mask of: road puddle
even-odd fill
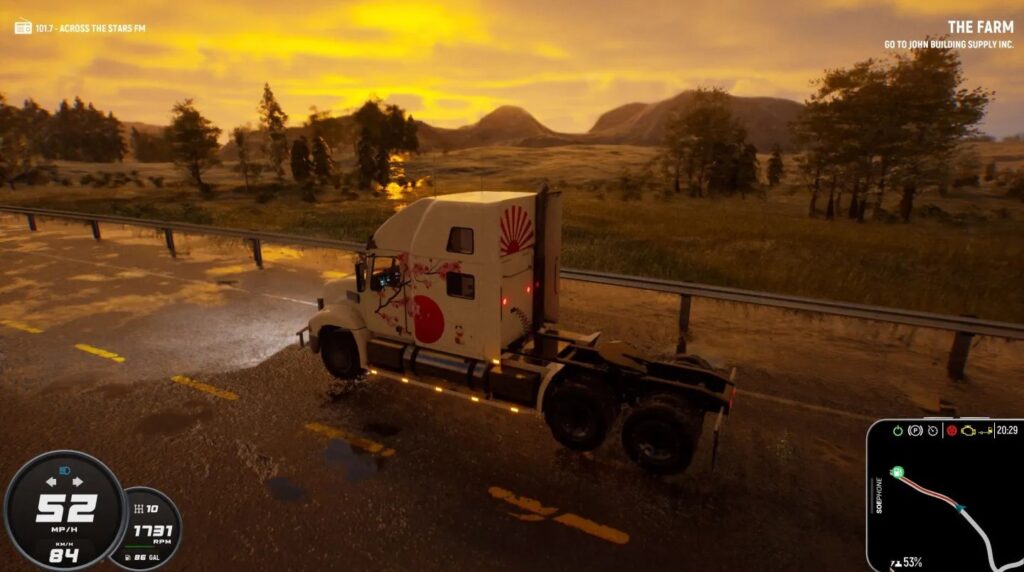
[[[324,453],[324,459],[328,466],[335,469],[344,471],[346,481],[350,483],[358,483],[376,474],[380,468],[381,459],[362,451],[354,449],[348,442],[337,439],[330,439]]]
[[[399,427],[385,422],[369,422],[363,425],[363,431],[371,433],[384,437],[390,437],[398,434],[401,430]]]
[[[303,500],[307,495],[306,491],[287,477],[281,476],[271,478],[266,481],[266,485],[272,498],[287,502],[297,502]]]

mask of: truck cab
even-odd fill
[[[420,199],[395,214],[375,231],[355,265],[355,275],[327,285],[323,308],[309,321],[310,347],[320,353],[328,372],[341,379],[390,378],[517,412],[528,408],[543,414],[557,440],[576,450],[591,450],[602,443],[623,405],[638,405],[651,399],[673,411],[669,425],[675,437],[666,441],[660,453],[653,454],[640,443],[633,443],[636,461],[654,471],[677,472],[690,463],[705,411],[729,412],[732,383],[694,358],[672,366],[644,359],[622,343],[598,344],[599,334],[583,335],[557,330],[561,234],[561,196],[544,188],[539,192],[470,192]]]

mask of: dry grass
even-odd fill
[[[874,220],[862,225],[845,219],[830,221],[806,217],[808,195],[793,180],[770,192],[767,199],[691,199],[646,192],[641,200],[622,201],[617,180],[624,169],[639,171],[655,154],[651,148],[620,146],[575,146],[543,149],[485,148],[414,157],[406,163],[407,174],[415,178],[430,177],[435,184],[392,199],[329,189],[321,192],[315,204],[302,201],[300,190],[286,186],[279,191],[241,190],[239,176],[225,166],[211,171],[208,178],[217,188],[213,199],[202,199],[195,191],[175,181],[181,177],[168,165],[125,165],[59,164],[62,176],[78,177],[89,172],[138,170],[142,178],[165,176],[169,188],[109,188],[53,187],[0,192],[0,202],[270,230],[363,241],[400,204],[426,194],[479,190],[533,190],[544,180],[565,191],[565,266],[660,277],[823,298],[1024,322],[1024,203],[1005,198],[994,187],[954,191],[948,198],[925,194],[918,200],[918,218],[910,225]],[[1024,166],[1024,143],[979,145],[983,161],[996,160],[1000,169]],[[889,209],[895,209],[896,197],[889,197]]]

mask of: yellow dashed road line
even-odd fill
[[[210,385],[182,375],[177,375],[169,378],[176,383],[187,386],[200,391],[205,392],[220,398],[233,401],[239,399],[238,395],[230,391],[220,389]]]
[[[620,545],[628,543],[630,538],[628,534],[617,529],[605,526],[575,514],[567,512],[555,515],[560,510],[555,507],[546,507],[539,501],[525,497],[518,496],[514,493],[499,487],[491,487],[487,490],[493,498],[502,500],[520,509],[528,511],[533,514],[521,514],[509,513],[513,516],[522,521],[534,522],[546,520],[549,516],[554,521],[581,531],[606,541]]]
[[[1,324],[10,328],[19,330],[27,333],[38,334],[43,332],[43,330],[29,325],[24,323],[12,320],[2,320],[0,323]]]
[[[347,431],[335,428],[315,422],[305,424],[305,428],[310,431],[321,434],[332,439],[340,439],[346,441],[351,445],[374,455],[382,457],[390,457],[394,455],[395,450],[378,443],[353,434]]]
[[[125,358],[113,352],[99,348],[86,344],[76,344],[74,347],[79,350],[88,353],[119,363],[124,363]]]

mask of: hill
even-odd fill
[[[540,147],[575,144],[623,144],[653,146],[661,143],[667,123],[675,113],[685,113],[693,103],[694,91],[686,91],[670,99],[653,103],[631,103],[620,106],[602,114],[587,133],[560,133],[549,129],[522,108],[510,106],[500,107],[474,124],[456,129],[437,128],[420,122],[420,138],[422,147],[426,150],[441,148],[456,149],[496,145],[528,147]],[[777,143],[788,151],[793,147],[789,127],[803,106],[793,101],[779,98],[730,96],[731,111],[747,129],[749,139],[759,150],[766,151]]]
[[[600,116],[588,133],[599,143],[646,145],[656,145],[661,142],[666,124],[675,113],[685,113],[693,103],[694,91],[685,91],[670,99],[651,104],[633,103],[618,107]],[[781,98],[729,96],[730,106],[735,117],[746,127],[750,141],[760,150],[767,152],[776,142],[786,150],[793,146],[788,126],[802,109],[802,104]]]
[[[486,146],[545,147],[578,144],[619,144],[654,146],[661,143],[666,124],[675,113],[684,113],[693,103],[693,91],[685,91],[672,98],[654,103],[629,103],[610,110],[601,115],[587,133],[559,133],[545,126],[523,108],[508,105],[499,107],[472,124],[457,128],[437,127],[417,120],[421,150],[426,151],[445,149],[452,150]],[[792,150],[792,142],[788,127],[802,108],[801,103],[779,98],[730,96],[730,105],[733,113],[747,129],[749,139],[763,153],[777,143],[785,150]],[[351,115],[331,119],[339,130],[354,137]],[[229,139],[220,152],[221,159],[230,161],[237,160],[237,149]],[[134,125],[142,132],[157,133],[162,127],[139,123],[125,122],[125,136]],[[302,135],[311,136],[309,127],[289,127],[287,131],[288,140],[292,141]],[[252,134],[252,149],[260,149],[264,135],[257,131]],[[338,140],[351,140],[345,136]],[[225,128],[225,136],[231,131]]]
[[[535,147],[571,144],[577,142],[577,135],[556,133],[542,124],[528,112],[520,107],[502,105],[473,124],[454,129],[435,127],[423,122],[419,122],[419,135],[421,146],[424,150],[439,149],[456,149],[497,145]]]
[[[623,105],[602,114],[595,123],[589,132],[591,133],[613,129],[621,126],[631,121],[651,104],[635,102]]]

